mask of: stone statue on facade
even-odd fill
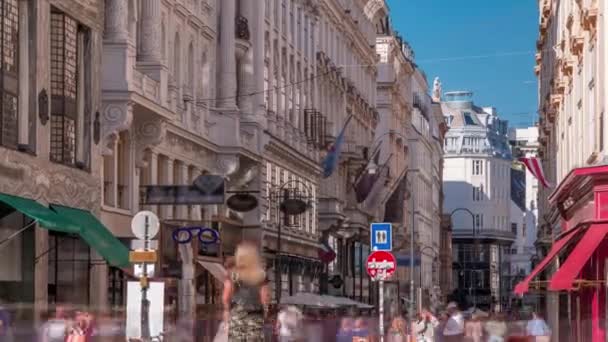
[[[440,102],[441,98],[442,90],[442,85],[439,79],[439,77],[435,77],[434,79],[433,86],[432,97],[433,101],[438,102]]]

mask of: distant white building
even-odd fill
[[[501,293],[502,275],[509,272],[507,256],[515,237],[510,228],[511,200],[510,175],[512,159],[507,137],[507,121],[500,119],[495,109],[491,107],[482,108],[475,105],[472,100],[473,93],[464,91],[445,93],[442,108],[444,117],[450,128],[445,139],[443,181],[445,197],[444,212],[451,215],[453,226],[453,275],[455,292],[451,296],[465,307],[476,306],[487,309],[495,308],[499,303]],[[478,243],[478,249],[474,248],[474,243]]]
[[[537,204],[538,192],[538,180],[521,164],[517,163],[513,165],[511,180],[511,228],[516,237],[510,252],[511,278],[509,290],[526,275],[530,272],[536,253],[535,245],[537,238],[538,208]],[[537,127],[509,129],[509,141],[512,147],[512,153],[515,159],[523,157],[531,157],[536,156],[538,147],[538,131]],[[512,290],[507,293],[503,292],[503,296],[511,297]]]

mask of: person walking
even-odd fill
[[[46,320],[43,324],[40,330],[38,342],[65,342],[68,332],[70,324],[68,319],[68,315],[62,306],[57,306],[53,315],[49,314],[45,316]]]
[[[234,260],[235,264],[230,276],[224,280],[224,287],[222,296],[224,308],[224,322],[228,322],[225,327],[228,331],[228,341],[264,342],[264,315],[268,302],[268,287],[266,283],[266,274],[264,270],[262,259],[256,246],[250,243],[242,243],[237,246]]]
[[[407,342],[407,336],[406,321],[402,318],[398,316],[392,319],[391,325],[388,331],[387,336],[386,342]]]
[[[277,317],[277,328],[278,332],[279,342],[291,342],[300,341],[302,333],[302,326],[303,314],[297,307],[293,306],[288,306],[280,311]]]
[[[503,342],[507,332],[507,326],[504,320],[504,316],[499,313],[494,313],[490,318],[485,324],[484,329],[488,337],[488,342]]]
[[[527,324],[526,331],[527,335],[531,337],[532,341],[539,342],[549,342],[551,337],[552,333],[545,321],[537,312],[532,312],[532,318]]]
[[[414,332],[416,336],[416,342],[434,342],[434,337],[435,333],[434,330],[438,323],[437,319],[429,312],[423,309],[418,315],[417,319],[414,324]]]
[[[463,342],[464,338],[464,318],[462,314],[458,308],[458,305],[454,302],[448,303],[447,309],[449,317],[446,323],[443,331],[444,341],[449,342]]]
[[[470,342],[481,342],[483,335],[483,330],[481,322],[481,315],[475,311],[472,314],[471,320],[465,323],[465,341]]]

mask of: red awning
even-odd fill
[[[608,233],[608,223],[600,223],[598,224],[593,224],[585,233],[581,240],[572,251],[564,262],[553,276],[549,285],[549,289],[553,291],[565,290],[569,290],[573,289],[573,283],[580,273],[584,266]]]
[[[580,230],[580,228],[574,228],[568,232],[560,239],[555,242],[550,250],[544,259],[528,274],[524,280],[518,283],[515,287],[514,292],[518,295],[522,295],[529,291],[529,284],[540,272],[544,270],[551,261],[555,258]]]

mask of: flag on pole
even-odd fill
[[[329,245],[326,241],[322,241],[318,253],[319,260],[320,259],[323,263],[327,264],[331,263],[336,257],[337,256],[335,252]]]
[[[542,167],[541,161],[535,157],[529,158],[519,158],[519,161],[523,163],[526,167],[532,174],[543,186],[543,187],[548,188],[552,187],[552,186],[545,177]]]
[[[344,137],[346,129],[352,117],[352,115],[346,119],[343,127],[335,141],[329,149],[329,150],[322,162],[323,174],[323,178],[327,178],[331,176],[335,170],[339,162],[342,146],[344,141]]]
[[[385,167],[380,165],[379,164],[379,159],[380,157],[381,145],[375,152],[361,175],[357,180],[354,188],[356,196],[357,203],[361,203],[365,201],[371,192],[376,182],[380,177],[381,173]],[[372,172],[371,167],[373,165],[375,169]]]

